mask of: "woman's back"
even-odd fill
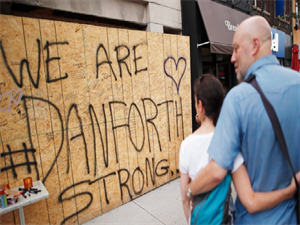
[[[211,133],[205,134],[196,134],[194,133],[190,135],[182,142],[180,150],[179,161],[179,168],[182,173],[190,174],[189,175],[189,176],[193,181],[197,175],[209,162],[210,158],[207,152],[207,150],[211,142],[214,133],[212,131]]]

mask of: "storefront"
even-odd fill
[[[200,23],[204,23],[205,30],[201,31],[206,34],[207,40],[201,43],[197,44],[197,47],[201,49],[202,58],[203,74],[208,73],[212,73],[216,75],[222,83],[224,89],[227,93],[231,88],[237,84],[234,68],[230,60],[232,53],[233,49],[232,44],[234,34],[237,28],[242,21],[246,19],[251,16],[223,5],[212,1],[208,1],[198,0],[198,4],[202,20]]]
[[[276,29],[272,28],[271,27],[272,35],[272,45],[271,50],[272,48],[272,54],[276,56],[276,57],[280,59],[284,59],[285,57],[285,33]]]
[[[202,59],[203,73],[213,73],[220,79],[226,92],[228,91],[237,84],[236,76],[234,71],[234,67],[230,61],[233,49],[232,44],[234,34],[237,28],[242,21],[250,17],[249,15],[236,10],[213,1],[208,1],[198,0],[198,4],[202,20],[204,24],[206,35],[207,40],[201,43],[197,44],[197,47],[201,49]],[[272,54],[277,57],[281,65],[288,67],[290,67],[291,57],[291,46],[292,48],[291,36],[277,29],[271,28],[272,32]]]
[[[191,71],[191,82],[203,74],[210,73],[216,75],[221,82],[226,93],[233,87],[237,85],[237,81],[234,69],[234,67],[230,61],[233,50],[232,43],[234,34],[240,23],[244,20],[250,17],[250,15],[241,11],[211,0],[197,0],[196,2],[192,1],[182,1],[182,17],[183,35],[187,35],[190,36]],[[272,44],[273,53],[278,59],[282,66],[290,67],[291,63],[291,59],[292,37],[279,30],[272,28],[273,37]],[[197,124],[193,121],[193,129],[197,129]],[[195,112],[193,110],[193,117],[195,116]],[[194,110],[194,102],[193,105]]]
[[[281,65],[285,66],[286,67],[290,67],[291,65],[291,56],[292,40],[291,36],[286,34],[283,32],[279,30],[272,28],[271,27],[272,35],[272,54],[276,56],[278,59]]]

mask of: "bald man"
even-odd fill
[[[212,159],[208,165],[201,171],[197,177],[187,188],[188,196],[204,193],[211,190],[221,182],[228,172],[232,170],[234,160],[238,153],[242,153],[254,192],[267,192],[289,186],[292,176],[292,172],[275,136],[273,129],[258,92],[249,84],[244,81],[252,74],[256,75],[256,79],[262,90],[274,108],[281,124],[293,166],[295,171],[300,171],[300,75],[291,69],[280,66],[276,57],[271,54],[271,30],[269,24],[263,17],[253,16],[242,22],[235,33],[233,41],[233,53],[231,59],[234,66],[239,84],[228,93],[224,101],[218,122],[208,152]],[[296,202],[294,198],[284,201],[272,209],[250,214],[242,204],[238,196],[235,205],[235,224],[297,224],[295,206]]]

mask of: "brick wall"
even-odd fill
[[[276,18],[276,1],[272,0],[268,0],[267,2],[269,10],[269,12],[264,12],[263,16],[267,19],[271,27],[282,31],[289,35],[291,35],[292,29],[293,29],[292,26],[291,19],[286,19]],[[258,15],[262,14],[261,13],[261,9],[253,6],[253,14]],[[290,9],[292,9],[292,1],[289,1]]]

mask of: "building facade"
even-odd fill
[[[47,0],[43,1],[35,0],[1,0],[1,13],[4,14],[36,18],[57,20],[69,22],[76,22],[113,27],[117,27],[148,31],[153,32],[180,34],[181,32],[181,9],[179,0],[172,1],[170,0],[106,0],[92,0],[84,3],[80,0]]]

